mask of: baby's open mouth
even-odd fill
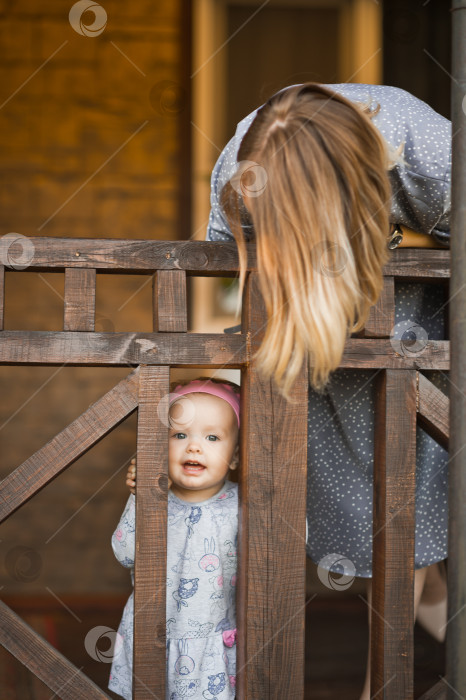
[[[186,461],[183,465],[183,467],[185,471],[189,471],[191,473],[197,473],[205,469],[205,466],[200,463],[196,461]]]

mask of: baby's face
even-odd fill
[[[177,400],[170,408],[169,453],[169,476],[172,482],[172,492],[184,500],[194,502],[205,500],[215,495],[222,487],[230,469],[236,468],[237,462],[238,427],[235,412],[228,402],[218,397],[203,393],[191,393]]]

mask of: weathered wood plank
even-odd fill
[[[153,303],[154,331],[161,332],[187,332],[187,309],[186,286],[186,274],[184,270],[174,270],[172,271],[160,270],[156,272],[153,285]]]
[[[5,282],[4,266],[0,264],[0,331],[4,330],[3,329],[4,319],[4,309],[5,295],[4,297],[5,286],[4,282]]]
[[[252,363],[242,375],[242,417],[241,421],[242,447],[240,478],[241,509],[240,514],[238,610],[238,640],[237,681],[239,696],[253,700],[268,698],[285,698],[289,700],[302,700],[304,691],[305,559],[305,527],[307,452],[307,377],[304,371],[293,389],[294,403],[287,403],[277,392],[272,382],[260,379]],[[265,328],[265,309],[260,293],[256,274],[252,273],[248,279],[243,306],[244,321],[251,337],[251,353],[256,351]]]
[[[445,449],[448,450],[449,440],[449,419],[450,403],[449,398],[422,374],[418,372],[418,388],[419,392],[418,413],[418,421],[425,431]]]
[[[395,323],[395,296],[394,277],[384,277],[382,292],[376,304],[370,309],[369,316],[366,322],[363,335],[367,338],[389,338]]]
[[[95,311],[96,269],[91,269],[66,268],[65,273],[64,326],[64,331],[94,331]]]
[[[447,700],[460,700],[466,698],[466,479],[466,355],[466,212],[465,204],[466,176],[465,162],[466,152],[466,132],[464,128],[466,75],[466,6],[464,0],[453,0],[451,4],[452,26],[451,99],[452,131],[454,135],[452,153],[452,201],[451,234],[452,262],[449,313],[449,323],[452,348],[450,400],[450,439],[448,505],[448,620],[446,646],[446,680],[448,684]]]
[[[340,364],[341,368],[375,369],[379,368],[394,369],[437,369],[448,370],[450,365],[449,350],[449,342],[428,340],[423,348],[416,353],[410,354],[407,348],[404,354],[400,345],[387,339],[369,339],[349,338],[346,343],[344,353]]]
[[[151,365],[192,366],[231,367],[238,368],[247,361],[247,349],[245,335],[230,334],[118,333],[56,332],[29,331],[1,331],[0,336],[0,364],[50,364],[120,366],[146,364]]]
[[[136,532],[134,638],[134,669],[133,684],[135,700],[151,700],[155,697],[165,698],[166,673],[166,564],[168,469],[168,426],[160,419],[158,409],[163,397],[169,395],[169,367],[143,367],[140,372],[137,451]]]
[[[239,368],[249,359],[246,345],[245,334],[182,334],[54,332],[30,331],[1,331],[0,336],[0,364],[72,364],[112,366],[122,366],[142,364],[179,366],[196,366],[209,365],[213,367],[225,366]],[[428,370],[433,369],[449,370],[449,341],[428,341],[422,352],[416,355],[399,355],[388,339],[356,339],[352,338],[347,341],[340,368],[387,368]]]
[[[372,617],[371,670],[371,696],[379,695],[386,700],[411,700],[413,692],[414,559],[415,501],[416,443],[416,372],[387,370],[379,374],[376,395],[374,481]]]
[[[80,416],[0,482],[0,523],[4,520],[67,467],[87,451],[132,412],[138,405],[138,368],[91,406]]]
[[[34,256],[26,269],[31,270],[54,268],[61,270],[74,267],[134,273],[146,273],[160,269],[166,270],[181,269],[194,274],[201,274],[207,276],[226,276],[225,273],[239,271],[239,265],[236,244],[217,243],[202,241],[165,241],[141,240],[61,238],[34,237]],[[250,267],[255,267],[255,245],[248,244],[248,259]],[[2,249],[10,247],[10,255],[14,253],[11,241],[0,240],[0,259],[7,259],[2,256]]]
[[[109,696],[100,689],[94,683],[37,633],[0,600],[0,643],[35,675],[42,681],[62,700],[109,700]]]
[[[449,250],[412,248],[399,248],[392,251],[389,259],[384,268],[384,275],[391,276],[418,279],[428,279],[447,280],[450,275],[450,264],[451,258]]]
[[[60,238],[34,237],[34,256],[25,271],[33,271],[38,269],[57,268],[63,270],[68,267],[91,268],[133,273],[145,273],[159,269],[182,269],[191,274],[214,275],[225,276],[224,272],[238,272],[239,266],[236,245],[203,241],[164,241],[142,240]],[[400,248],[393,251],[383,273],[388,276],[415,278],[448,279],[450,266],[450,251],[437,249],[416,249]],[[253,270],[257,269],[255,244],[248,244],[248,269]],[[11,241],[0,239],[0,258],[8,253],[8,243],[11,249]],[[19,247],[18,254],[22,253]]]

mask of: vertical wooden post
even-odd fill
[[[136,535],[134,633],[134,655],[133,696],[136,700],[165,700],[166,684],[166,550],[167,528],[168,457],[167,425],[160,419],[158,411],[160,402],[169,392],[169,367],[142,366],[140,375],[137,450]]]
[[[183,270],[158,270],[155,275],[153,286],[153,323],[154,331],[163,332],[187,332],[187,312],[186,289],[186,272]]]
[[[238,596],[238,631],[237,686],[239,699],[252,700],[284,698],[288,700],[302,700],[304,693],[305,566],[305,526],[307,458],[307,376],[304,370],[293,390],[294,403],[287,403],[278,393],[271,382],[260,379],[252,361],[242,376],[242,451],[240,475],[240,533],[239,544],[240,562]],[[252,355],[257,350],[265,329],[266,317],[256,273],[250,273],[246,287],[243,310]]]
[[[64,331],[94,331],[95,315],[96,269],[65,268],[65,292],[64,315]]]
[[[3,330],[4,318],[4,266],[0,264],[0,330]]]
[[[447,638],[447,664],[448,700],[466,696],[466,485],[466,358],[465,354],[466,332],[466,209],[465,201],[466,173],[465,95],[466,91],[466,0],[452,0],[452,131],[453,135],[452,172],[451,266],[450,307],[451,351],[450,453],[449,472],[448,613]]]
[[[395,324],[395,309],[394,298],[395,292],[394,277],[390,276],[386,276],[383,280],[383,290],[376,304],[370,310],[369,315],[364,328],[364,337],[382,338],[389,337]]]
[[[372,635],[371,695],[379,700],[411,700],[413,696],[413,636],[414,614],[414,553],[416,442],[416,372],[412,370],[385,370],[380,374],[376,393],[374,486],[372,615],[371,619]]]

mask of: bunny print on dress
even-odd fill
[[[204,548],[205,554],[198,562],[200,570],[210,573],[217,570],[220,565],[220,561],[219,557],[215,553],[215,542],[212,536],[209,542],[208,538],[204,538]]]
[[[188,642],[185,638],[185,640],[180,640],[178,644],[179,654],[180,654],[177,660],[176,660],[174,668],[176,673],[183,676],[187,675],[194,671],[195,667],[195,663],[193,659],[188,655],[189,649]]]
[[[187,574],[191,572],[191,566],[196,560],[196,558],[191,550],[187,549],[188,550],[178,552],[178,559],[175,565],[172,566],[171,569],[174,573],[183,574]]]

